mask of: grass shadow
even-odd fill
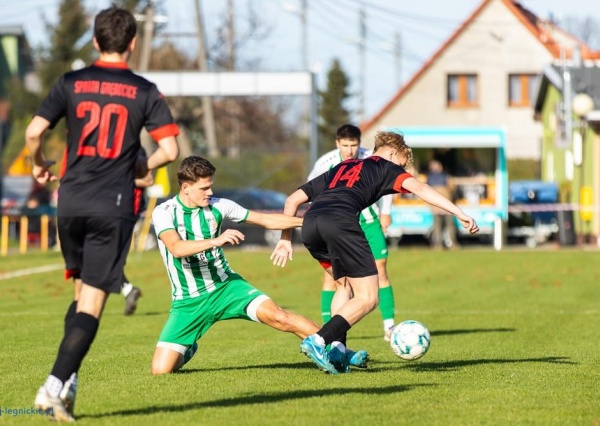
[[[376,395],[392,394],[397,393],[406,392],[418,387],[429,386],[437,386],[434,384],[419,384],[417,385],[401,385],[378,388],[340,388],[318,389],[290,391],[271,393],[261,393],[253,395],[221,399],[216,400],[175,405],[155,405],[143,408],[120,410],[103,413],[77,416],[78,419],[89,418],[99,418],[117,416],[132,416],[147,415],[158,413],[180,412],[205,408],[221,408],[261,404],[273,404],[291,400],[305,399],[317,397],[327,397],[339,395],[357,394]]]
[[[480,328],[478,329],[466,329],[444,330],[436,330],[430,331],[431,336],[440,336],[455,335],[477,333],[509,332],[513,332],[518,331],[514,328]],[[383,335],[349,335],[349,340],[355,341],[356,340],[382,340]]]
[[[265,364],[257,365],[235,366],[228,366],[213,368],[207,368],[199,369],[193,368],[180,370],[172,374],[186,374],[207,372],[228,371],[244,370],[267,369],[311,369],[318,370],[315,364],[308,362],[303,363],[287,363]]]
[[[483,359],[461,360],[434,362],[420,362],[403,364],[400,368],[404,368],[412,370],[416,372],[435,372],[454,371],[464,367],[489,364],[508,364],[531,363],[545,363],[552,364],[577,365],[578,363],[571,361],[569,357],[563,357],[551,356],[549,357],[530,358],[520,359]]]
[[[464,334],[481,333],[504,332],[514,332],[517,330],[514,328],[480,328],[476,329],[464,329],[442,330],[438,330],[430,331],[431,336],[440,336],[455,335]]]

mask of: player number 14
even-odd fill
[[[341,166],[339,170],[338,170],[328,188],[334,188],[338,182],[346,182],[345,186],[351,188],[360,178],[360,174],[363,164],[362,162],[361,162],[351,167],[348,171],[346,171],[347,165]]]

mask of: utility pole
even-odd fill
[[[307,13],[307,0],[301,0],[301,8],[300,15],[302,30],[302,44],[301,48],[302,54],[301,62],[303,71],[309,71],[308,54],[308,36]],[[310,138],[310,131],[311,127],[309,121],[312,119],[311,114],[311,100],[308,96],[303,101],[303,115],[301,118],[301,136],[304,137]],[[310,167],[312,167],[311,163]]]
[[[360,123],[365,119],[366,109],[365,105],[366,79],[366,14],[362,3],[359,11],[359,23],[360,27],[359,32],[360,36],[359,45],[359,59],[360,63],[359,68],[359,79],[360,83],[359,96],[359,105],[358,118]]]
[[[144,20],[144,26],[142,43],[140,55],[139,70],[141,72],[148,71],[149,64],[151,55],[155,23],[155,8],[156,0],[148,0],[148,4],[145,11]]]
[[[402,83],[402,79],[401,56],[402,49],[401,38],[401,34],[398,30],[395,34],[395,40],[394,51],[396,74],[396,83],[397,87],[400,87]]]
[[[202,96],[203,121],[208,150],[208,156],[214,158],[219,157],[220,153],[217,146],[216,136],[216,132],[212,100],[210,96]],[[200,71],[207,72],[206,44],[204,34],[204,29],[200,1],[202,0],[194,0],[197,28],[198,50],[198,67]]]
[[[309,67],[308,60],[308,42],[307,19],[307,0],[301,0],[301,9],[300,16],[302,28],[302,66],[303,70],[307,71]]]
[[[227,60],[226,69],[229,71],[235,71],[235,58],[236,54],[235,49],[235,34],[234,15],[234,11],[233,0],[227,0],[227,41],[226,39],[227,47]]]
[[[573,127],[571,104],[572,98],[571,75],[569,66],[567,62],[565,48],[561,46],[561,57],[563,80],[563,87],[562,93],[564,121],[565,142],[567,147],[572,149]]]
[[[229,145],[228,148],[228,156],[231,158],[239,158],[240,154],[239,120],[240,110],[235,98],[230,98],[225,99],[225,105],[230,124],[228,132]],[[235,34],[234,5],[232,0],[227,0],[227,7],[226,38],[227,52],[226,69],[230,72],[234,72],[236,67]]]

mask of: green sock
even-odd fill
[[[389,287],[379,288],[379,307],[383,320],[393,320],[395,313],[395,305],[392,286],[387,286]]]
[[[335,291],[322,290],[321,297],[321,311],[322,317],[324,322],[328,322],[331,318],[331,305],[333,297],[334,297]]]

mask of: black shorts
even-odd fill
[[[313,213],[309,210],[304,216],[302,231],[302,238],[305,246],[314,258],[321,262],[330,263],[333,270],[333,276],[336,280],[343,277],[358,278],[377,275],[377,269],[374,257],[364,233],[360,226],[358,217],[339,216],[331,213]]]
[[[123,277],[123,269],[131,243],[133,228],[135,223],[133,220],[117,217],[78,217],[58,216],[58,230],[62,254],[66,264],[66,276],[79,277],[84,283],[107,292],[120,293]]]

